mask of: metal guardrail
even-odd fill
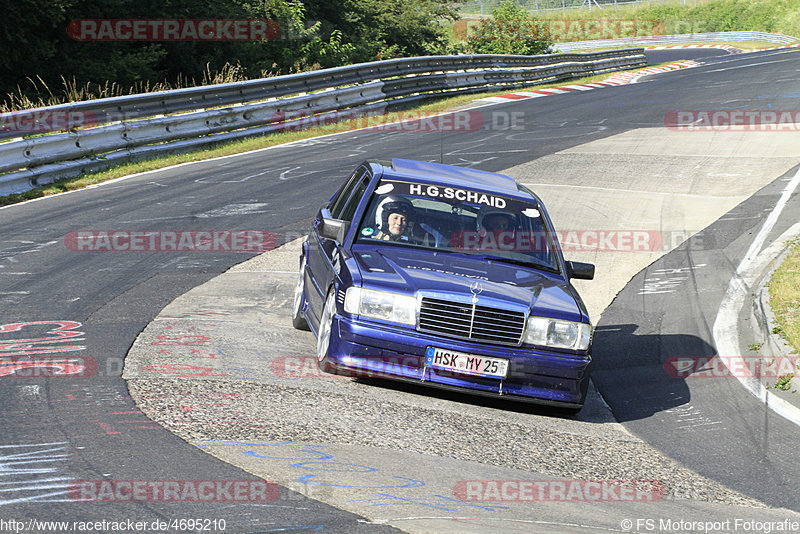
[[[116,163],[184,151],[206,145],[267,133],[309,123],[309,115],[319,122],[348,117],[347,113],[382,113],[420,99],[446,95],[509,89],[537,84],[564,81],[578,77],[642,66],[647,63],[642,48],[592,53],[572,53],[537,56],[483,55],[439,56],[388,60],[271,78],[79,102],[27,111],[42,114],[69,111],[91,115],[99,126],[73,131],[11,140],[0,145],[0,195],[24,191],[56,180],[102,169]],[[21,133],[0,130],[0,139]]]
[[[761,41],[778,44],[788,44],[798,41],[798,38],[785,35],[751,31],[742,31],[740,32],[717,32],[656,36],[649,36],[569,42],[555,44],[554,48],[560,52],[565,52],[595,48],[619,46],[647,46],[664,45],[685,44],[701,42],[724,42]]]
[[[262,100],[374,80],[429,72],[489,68],[534,67],[569,61],[583,61],[586,54],[557,54],[536,56],[484,55],[438,56],[396,59],[358,64],[298,74],[223,84],[204,86],[77,102],[28,110],[38,112],[76,112],[89,114],[97,124],[128,120],[156,115],[184,112],[205,108],[248,103],[257,100]],[[17,132],[0,130],[0,140],[19,136]]]

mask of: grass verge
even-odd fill
[[[666,35],[709,32],[750,31],[780,33],[794,37],[800,37],[800,0],[660,0],[656,2],[622,5],[604,4],[602,10],[597,7],[541,10],[536,8],[561,7],[561,0],[517,0],[517,4],[527,10],[531,16],[551,28],[551,38],[555,41],[582,41],[598,38],[591,36],[591,32],[580,23],[574,27],[570,21],[606,21],[605,38],[642,36],[656,33]],[[476,12],[471,2],[463,6],[460,12],[465,19]],[[632,27],[613,25],[614,20],[623,20],[633,23]],[[566,26],[552,26],[552,21],[562,21]],[[491,12],[489,5],[495,2],[486,3],[485,15]],[[568,4],[576,5],[574,0]]]
[[[360,120],[337,123],[329,126],[315,127],[299,131],[282,132],[225,143],[212,147],[189,152],[116,165],[108,169],[71,178],[62,179],[50,184],[40,186],[22,193],[0,196],[0,206],[4,206],[75,190],[130,175],[159,169],[183,163],[199,161],[257,150],[287,143],[360,128],[366,126],[376,126],[376,122],[367,122]],[[456,111],[474,100],[509,93],[508,89],[496,92],[455,96],[417,105],[400,112],[393,112],[380,117],[380,123],[388,123],[401,118],[410,111],[422,114],[434,114],[449,111]],[[540,89],[570,84],[591,83],[604,80],[617,73],[608,73],[578,79],[534,86],[529,89]]]
[[[777,325],[772,332],[780,335],[790,344],[795,352],[800,353],[800,238],[794,240],[790,251],[778,268],[773,274],[769,284],[770,306],[776,318]]]

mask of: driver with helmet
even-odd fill
[[[410,201],[401,196],[391,195],[382,200],[378,205],[375,216],[376,224],[380,229],[372,238],[394,241],[409,241],[409,236],[405,234],[409,224],[414,217],[414,208]]]
[[[517,244],[515,237],[516,233],[516,220],[512,213],[494,208],[482,209],[477,220],[477,226],[479,238],[479,248],[486,250],[502,250],[515,251]]]
[[[515,228],[515,220],[512,214],[501,210],[493,209],[483,210],[480,214],[477,222],[479,230],[494,232],[499,231],[513,231]]]
[[[433,247],[438,247],[440,243],[445,242],[444,236],[428,224],[416,221],[418,213],[410,201],[405,197],[397,195],[390,195],[380,201],[375,214],[375,222],[379,230],[371,238],[392,241],[408,242],[418,245]]]

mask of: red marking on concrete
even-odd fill
[[[231,376],[227,373],[214,373],[217,369],[184,364],[163,364],[165,365],[144,366],[141,370],[158,372],[159,371],[176,376],[188,377],[189,376]],[[199,372],[189,372],[191,371],[201,371]]]
[[[180,319],[194,317],[208,317],[217,315],[220,316],[225,316],[230,315],[230,312],[209,312],[197,311],[195,312],[188,312],[178,315],[169,315],[159,316],[155,319]]]
[[[149,343],[151,345],[166,345],[189,346],[198,346],[200,345],[205,346],[210,344],[211,338],[207,336],[197,335],[175,336],[161,335],[156,337],[157,341]]]
[[[105,434],[108,435],[116,435],[120,434],[120,432],[114,431],[110,425],[106,423],[97,421],[93,421],[91,422],[95,422],[105,430],[106,430]]]

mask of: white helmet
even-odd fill
[[[388,226],[388,218],[391,213],[401,213],[405,215],[407,219],[412,219],[414,214],[414,207],[410,201],[404,197],[396,195],[390,195],[379,202],[375,215],[375,224],[385,231]]]

